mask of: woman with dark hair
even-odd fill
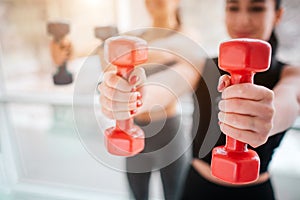
[[[218,103],[219,111],[212,109],[212,117],[213,121],[209,122],[204,120],[198,122],[194,122],[194,130],[197,134],[194,140],[193,147],[193,159],[191,168],[187,177],[183,199],[241,199],[245,198],[250,199],[259,199],[270,200],[275,198],[268,171],[268,167],[275,149],[279,146],[284,134],[296,118],[299,113],[300,90],[297,88],[300,83],[300,73],[299,68],[290,66],[277,60],[276,57],[276,52],[278,44],[274,29],[282,17],[283,11],[280,5],[280,0],[226,0],[225,22],[228,33],[231,38],[253,38],[268,41],[272,47],[271,65],[268,71],[256,74],[254,80],[255,85],[248,84],[230,85],[230,76],[223,71],[219,70],[222,75],[218,84],[218,77],[211,76],[211,68],[218,65],[218,58],[213,59],[214,63],[207,61],[202,77],[208,77],[208,82],[201,79],[196,92],[197,99],[196,103],[200,108],[200,114],[207,116],[210,111],[206,109],[210,99],[221,99]],[[224,182],[211,175],[210,165],[212,156],[211,150],[207,155],[199,158],[199,153],[206,135],[215,134],[217,130],[213,128],[205,132],[210,122],[214,127],[219,127],[222,132],[215,146],[225,145],[226,135],[249,144],[258,154],[260,158],[260,168],[259,177],[254,183],[235,185]],[[208,93],[206,86],[208,83],[210,87],[216,88],[214,92]],[[222,92],[222,97],[218,92]]]

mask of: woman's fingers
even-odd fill
[[[237,99],[236,98],[232,99],[220,100],[219,105],[219,110],[225,113],[234,113],[242,115],[256,116],[260,116],[262,118],[267,118],[271,117],[274,113],[274,109],[272,105],[273,104],[267,104],[263,102],[250,100],[246,99]]]
[[[139,68],[135,68],[131,73],[128,79],[128,81],[119,76],[114,73],[116,72],[108,72],[104,73],[103,82],[104,82],[108,85],[106,86],[125,92],[131,92],[134,87],[137,87],[145,82],[146,78],[145,70],[141,67],[137,67]]]
[[[219,92],[223,92],[224,89],[231,85],[231,83],[230,76],[228,75],[222,75],[219,79],[218,87],[217,88]]]
[[[100,95],[100,101],[101,105],[105,105],[105,107],[106,109],[114,112],[118,112],[123,111],[121,112],[128,111],[134,110],[138,108],[141,100],[134,101],[130,102],[124,102],[112,101],[112,100],[107,98],[103,95]]]
[[[253,132],[257,132],[262,134],[270,132],[269,131],[271,127],[272,129],[272,121],[267,119],[263,119],[263,118],[246,115],[244,115],[233,113],[229,113],[219,112],[218,117],[218,118],[220,122],[240,130],[248,130]]]
[[[136,87],[144,82],[146,78],[144,69],[140,68],[137,68],[133,70],[128,79],[128,81],[119,76],[114,72],[108,72],[104,73],[103,82],[97,87],[100,92],[100,99],[99,99],[103,114],[109,118],[118,120],[127,119],[131,117],[136,113],[137,108],[142,105],[141,94],[139,91],[135,91],[135,87]]]
[[[121,102],[127,103],[137,101],[137,100],[140,96],[140,93],[138,92],[124,92],[118,89],[107,86],[105,81],[98,86],[98,88],[100,92],[100,96],[102,96],[102,95],[106,98],[112,101]],[[119,88],[124,86],[120,86],[119,84]],[[104,104],[103,104],[103,106],[108,106]]]
[[[140,94],[138,93],[140,92],[133,92],[125,93],[120,91],[116,91],[115,89],[107,87],[104,82],[99,85],[100,95],[100,104],[102,109],[102,113],[107,117],[111,119],[120,120],[128,119],[128,118],[132,117],[132,113],[133,115],[137,109],[142,103],[140,99],[138,99]]]
[[[107,86],[108,87],[113,89],[117,91],[127,92],[131,92],[133,88],[126,80],[121,77],[117,75],[113,72],[105,72],[103,78],[103,84],[104,82]],[[100,87],[99,89],[101,89]]]
[[[274,95],[272,91],[265,87],[249,83],[244,83],[240,84],[232,85],[224,89],[222,93],[222,99],[238,98],[245,99],[253,100],[258,101],[262,100],[265,101],[271,101],[274,97]]]
[[[274,99],[274,95],[273,91],[265,87],[256,85],[249,83],[230,85],[230,77],[225,75],[221,77],[218,87],[218,90],[222,92],[222,99],[219,103],[219,107],[220,111],[218,115],[221,131],[225,134],[237,140],[247,143],[254,147],[256,147],[265,143],[272,128],[275,111],[273,103]]]
[[[220,128],[222,132],[228,136],[240,141],[248,144],[255,148],[263,144],[267,141],[268,137],[268,134],[264,134],[255,132],[250,130],[245,130],[236,128],[231,126],[224,123],[220,123]]]
[[[102,113],[107,117],[111,119],[118,120],[125,120],[131,117],[132,117],[131,112],[127,111],[113,111],[106,109],[107,108],[103,106],[101,107],[102,109]]]

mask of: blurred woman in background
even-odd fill
[[[184,128],[181,114],[178,110],[178,99],[174,93],[168,89],[157,84],[151,84],[151,80],[164,79],[175,81],[180,81],[177,77],[185,73],[184,77],[190,77],[191,81],[199,78],[194,74],[199,74],[192,69],[193,67],[181,58],[168,51],[175,51],[179,47],[184,48],[185,43],[180,43],[180,39],[177,32],[184,32],[182,27],[179,10],[179,0],[145,0],[145,4],[152,21],[151,28],[138,29],[125,34],[139,37],[147,41],[150,47],[155,47],[158,49],[153,49],[149,48],[149,52],[147,64],[142,64],[148,79],[144,86],[139,90],[143,92],[144,99],[142,107],[134,117],[135,123],[143,129],[145,133],[145,149],[136,156],[126,158],[127,176],[130,188],[133,194],[135,199],[141,200],[148,199],[149,193],[149,183],[152,171],[159,170],[165,199],[175,200],[181,196],[183,185],[191,157],[191,152],[187,151],[188,145],[189,132]],[[109,108],[104,105],[102,109],[105,114],[113,119],[118,119],[118,113],[112,112]],[[178,152],[178,157],[168,163],[166,158],[170,158],[174,152]],[[159,106],[153,104],[161,96],[167,96],[164,101],[159,100]],[[109,81],[115,74],[107,72],[106,79]],[[101,104],[106,102],[111,98],[102,96]],[[148,96],[146,87],[156,92]],[[161,150],[172,142],[171,150]],[[168,70],[172,74],[165,78],[164,73]],[[103,84],[100,85],[100,91],[105,89],[105,79]],[[205,60],[197,58],[197,62],[202,62]],[[188,71],[184,68],[190,68]],[[144,169],[140,168],[145,165]],[[172,80],[171,76],[175,77]]]

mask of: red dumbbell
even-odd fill
[[[266,71],[270,67],[271,52],[271,46],[266,42],[254,39],[234,39],[229,41],[228,41],[221,44],[219,50],[219,67],[223,70],[229,72],[231,75],[231,84],[248,83],[253,83],[254,73]],[[226,145],[214,148],[212,154],[212,161],[211,165],[212,175],[227,182],[234,184],[240,184],[249,183],[257,180],[259,175],[260,161],[259,157],[255,151],[247,149],[247,144],[234,139],[226,135]]]
[[[127,80],[129,76],[135,65],[143,63],[147,60],[148,56],[147,52],[147,45],[146,41],[136,37],[124,36],[117,36],[109,38],[105,41],[104,50],[105,56],[107,61],[113,65],[117,66],[117,74]],[[112,127],[105,130],[105,142],[108,152],[115,155],[124,156],[131,156],[135,155],[144,149],[144,133],[142,129],[133,123],[133,117],[126,120],[116,120],[116,127]]]

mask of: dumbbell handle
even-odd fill
[[[129,77],[131,72],[134,68],[134,66],[117,66],[117,75],[125,79],[126,80],[128,80]]]
[[[254,72],[244,71],[238,73],[234,72],[230,72],[231,78],[231,85],[245,83],[253,83],[254,74],[255,74]],[[226,136],[226,143],[225,148],[229,150],[238,151],[246,151],[247,149],[247,144],[243,142],[236,140],[229,136]]]
[[[128,133],[130,131],[126,131],[133,128],[133,119],[131,116],[131,118],[124,120],[116,120],[116,127]],[[117,66],[117,75],[125,79],[126,80],[128,80],[129,77],[131,72],[134,68],[134,66]],[[132,115],[133,113],[134,115],[134,111],[130,111]],[[132,91],[136,91],[135,87]]]

